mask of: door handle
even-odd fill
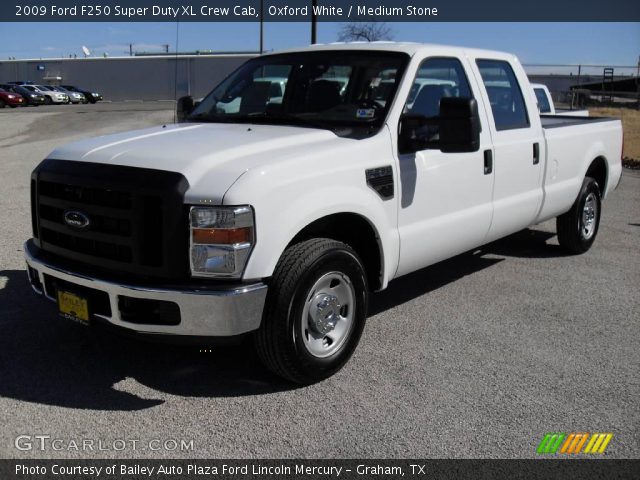
[[[484,151],[484,174],[487,175],[492,173],[493,169],[493,159],[492,150],[489,149]]]
[[[539,143],[538,144],[537,142],[533,144],[533,163],[534,165],[538,164],[540,160]]]

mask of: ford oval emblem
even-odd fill
[[[78,229],[86,229],[90,224],[90,220],[88,216],[82,212],[75,210],[68,210],[64,212],[63,217],[65,224],[73,228]]]

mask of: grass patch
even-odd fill
[[[629,108],[596,107],[594,108],[589,108],[590,115],[597,117],[607,116],[621,119],[623,125],[624,135],[624,155],[623,164],[625,167],[638,169],[640,166],[640,110]]]

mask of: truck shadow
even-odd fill
[[[526,229],[522,231],[474,250],[433,265],[390,282],[387,289],[371,296],[369,311],[370,316],[379,314],[396,306],[442,287],[459,279],[490,267],[506,259],[495,257],[541,258],[559,257],[566,255],[558,245],[550,245],[545,242],[554,237],[554,233],[531,229]]]
[[[167,395],[207,397],[226,397],[267,394],[295,388],[269,372],[261,365],[249,341],[237,346],[211,348],[207,353],[196,347],[180,347],[152,344],[75,324],[58,318],[53,304],[33,293],[23,270],[8,270],[0,272],[0,396],[23,401],[79,409],[125,411],[143,410],[165,403]],[[372,296],[369,314],[374,315],[503,261],[505,256],[541,257],[551,254],[544,251],[549,248],[542,233],[526,233],[504,241],[496,242],[472,253],[467,253],[411,274],[391,283],[388,289]]]
[[[19,270],[0,271],[0,396],[25,401],[78,409],[129,411],[146,409],[164,403],[166,395],[223,397],[266,394],[294,388],[266,370],[259,361],[250,344],[213,348],[205,353],[200,348],[157,345],[128,338],[99,329],[89,328],[58,318],[54,303],[35,295],[28,283],[25,271]],[[126,379],[133,379],[144,387],[131,383]]]

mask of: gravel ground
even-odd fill
[[[0,457],[25,458],[287,457],[320,458],[394,457],[531,458],[545,432],[613,432],[607,458],[639,458],[639,388],[640,175],[626,170],[620,186],[605,203],[601,232],[591,252],[581,256],[564,256],[558,248],[552,223],[544,223],[477,251],[439,264],[393,282],[388,290],[373,297],[371,314],[360,345],[352,361],[336,376],[312,387],[294,388],[271,375],[260,365],[250,345],[220,348],[204,353],[195,348],[152,345],[87,329],[57,318],[53,305],[34,296],[26,282],[21,243],[30,236],[29,205],[29,173],[54,146],[77,138],[163,123],[172,120],[171,104],[147,103],[32,108],[0,111],[0,209],[3,227],[0,243]],[[16,450],[15,436],[42,434],[61,439],[62,450]],[[193,450],[149,450],[149,440],[193,440]],[[77,452],[68,448],[70,441],[99,440],[110,450]],[[128,441],[125,451],[113,451],[114,439]]]

